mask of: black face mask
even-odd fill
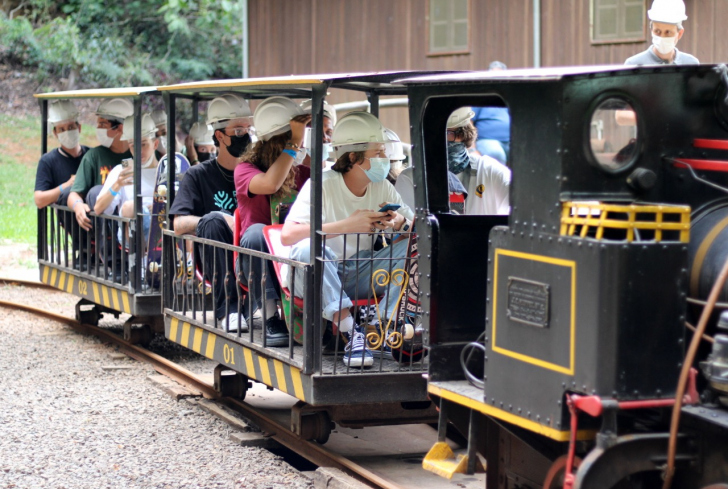
[[[249,134],[246,134],[242,136],[228,136],[231,140],[230,145],[227,145],[227,149],[230,155],[235,158],[242,156],[245,151],[250,143],[251,139]]]
[[[197,151],[198,158],[199,162],[204,162],[209,160],[213,157],[216,156],[214,153],[204,152]]]

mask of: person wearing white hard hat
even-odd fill
[[[373,234],[379,232],[407,232],[411,227],[413,212],[403,201],[386,178],[390,169],[390,162],[385,149],[389,140],[381,123],[375,116],[367,112],[351,112],[339,120],[334,129],[332,141],[337,159],[331,170],[322,173],[322,230],[330,236],[325,240],[324,273],[322,287],[323,317],[337,324],[339,330],[350,337],[342,360],[349,367],[367,367],[373,364],[372,352],[367,349],[361,328],[355,325],[349,309],[352,305],[351,297],[357,298],[358,291],[367,295],[371,289],[371,271],[382,269],[390,271],[403,267],[408,245],[407,240],[400,240],[378,251],[372,250]],[[311,255],[310,230],[310,219],[312,204],[310,179],[301,190],[286,219],[281,236],[282,244],[292,246],[289,258],[309,264]],[[377,286],[377,294],[385,294],[380,302],[383,322],[396,314],[395,307],[400,289],[392,282],[387,286]],[[303,276],[296,275],[294,295],[301,297],[303,292]],[[399,205],[397,210],[377,211],[388,204]],[[350,233],[366,233],[346,237]]]
[[[396,181],[404,169],[404,160],[407,158],[404,152],[404,147],[398,135],[392,130],[388,128],[385,128],[385,132],[389,140],[385,147],[386,154],[390,161],[390,170],[387,179],[396,189]]]
[[[310,175],[309,167],[300,166],[306,153],[302,146],[306,126],[311,120],[311,115],[305,115],[299,104],[286,97],[274,96],[263,100],[254,111],[254,124],[258,141],[250,146],[234,173],[241,235],[234,237],[241,247],[267,253],[268,249],[263,233],[263,227],[272,224],[272,208],[275,203],[283,204],[292,202],[298,192]],[[239,254],[239,267],[242,271],[242,280],[249,284],[251,274],[259,278],[266,276],[265,284],[258,283],[250,287],[257,308],[265,308],[266,323],[264,329],[267,345],[275,347],[289,345],[288,330],[284,321],[279,317],[277,304],[280,294],[273,262]],[[265,288],[265,304],[263,304],[263,288]],[[264,265],[268,269],[263,273]]]
[[[414,180],[414,169],[411,165],[401,170],[396,179],[395,188],[403,200],[411,209],[415,209]],[[452,210],[462,214],[463,209],[454,205],[461,205],[464,200],[467,196],[467,191],[455,174],[448,170],[448,182],[450,198]],[[401,143],[399,143],[400,149],[395,149],[393,153],[397,154],[401,150]],[[468,116],[469,112],[465,112],[462,117]],[[465,131],[463,130],[462,137],[465,138]],[[400,157],[404,158],[403,151]],[[389,156],[391,161],[392,155]]]
[[[207,122],[214,130],[213,141],[219,151],[217,156],[191,167],[186,173],[169,213],[173,220],[173,229],[177,235],[188,234],[228,244],[233,244],[234,214],[237,203],[235,195],[234,171],[250,143],[254,129],[252,125],[252,115],[248,101],[237,94],[226,94],[211,100],[207,112]],[[232,332],[249,330],[244,314],[237,314],[237,285],[235,280],[226,280],[225,275],[235,276],[232,252],[216,252],[210,247],[202,254],[202,246],[196,246],[197,263],[202,263],[205,278],[213,283],[216,317],[220,328]]]
[[[214,131],[211,125],[204,122],[195,122],[191,127],[188,135],[185,140],[186,153],[191,165],[195,165],[200,162],[204,162],[212,158],[218,153],[214,143],[213,138]]]
[[[333,129],[337,121],[336,109],[324,100],[323,105],[324,118],[323,116],[323,135],[322,158],[325,169],[330,168],[333,157],[333,152],[331,144],[331,140],[333,133]],[[307,128],[304,138],[303,145],[306,151],[306,155],[302,163],[303,166],[310,167],[311,150],[312,146],[311,139],[311,129]],[[305,114],[311,115],[312,111],[312,99],[302,101],[300,105]]]
[[[133,105],[128,99],[115,98],[102,100],[96,112],[97,118],[97,127],[96,132],[100,145],[91,149],[84,155],[66,204],[74,211],[78,223],[81,228],[87,231],[91,229],[92,224],[87,215],[91,208],[84,199],[88,199],[90,194],[96,197],[112,168],[119,164],[124,159],[131,157],[128,143],[121,140],[124,120],[134,112]]]
[[[94,204],[94,210],[95,214],[120,215],[127,218],[134,218],[134,190],[133,186],[134,174],[134,161],[126,160],[129,164],[125,166],[121,164],[113,168],[107,179]],[[141,125],[141,190],[143,209],[143,230],[145,238],[148,237],[151,220],[150,216],[154,189],[156,182],[156,174],[158,163],[155,153],[159,142],[156,136],[157,129],[150,114],[143,114]],[[134,150],[134,116],[125,118],[122,139],[128,142],[133,156]]]
[[[682,0],[654,0],[651,8],[647,13],[650,23],[650,29],[652,36],[652,44],[647,50],[631,57],[625,61],[625,65],[699,64],[699,60],[692,55],[679,51],[676,46],[684,34],[683,21],[687,20],[685,4]]]
[[[500,162],[489,156],[472,154],[468,150],[477,137],[477,131],[471,121],[473,113],[470,107],[463,107],[454,111],[448,119],[446,131],[448,158],[448,170],[456,175],[467,191],[467,196],[465,200],[464,211],[465,215],[506,215],[510,213],[509,198],[509,189],[511,177],[510,169]]]
[[[77,170],[85,153],[89,148],[79,144],[81,125],[78,121],[79,112],[70,100],[58,100],[50,103],[48,107],[48,121],[52,127],[53,135],[58,139],[60,146],[43,155],[38,164],[34,193],[34,201],[39,210],[53,203],[61,205],[66,205]]]

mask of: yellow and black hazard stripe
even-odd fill
[[[166,316],[165,321],[165,336],[170,340],[229,367],[234,370],[241,373],[250,378],[293,396],[304,402],[309,398],[306,394],[311,389],[311,380],[309,376],[302,376],[300,369],[276,359],[266,357],[257,351],[225,338],[226,334],[222,332],[218,334],[209,331],[173,317]]]
[[[54,267],[41,264],[40,268],[41,282],[61,290],[87,299],[97,304],[125,313],[132,314],[130,295],[128,291],[98,283],[94,281]]]

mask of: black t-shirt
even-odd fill
[[[43,155],[39,161],[36,176],[35,191],[45,191],[53,189],[68,181],[71,176],[77,173],[78,168],[84,155],[89,148],[85,146],[81,146],[82,150],[78,157],[74,157],[59,148],[57,148]]]
[[[213,211],[220,211],[233,216],[237,203],[233,172],[219,165],[215,158],[189,168],[182,179],[175,199],[170,210],[170,215],[189,215],[201,217]]]

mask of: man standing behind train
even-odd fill
[[[104,100],[97,109],[97,127],[96,132],[100,145],[91,149],[84,155],[69,196],[67,204],[74,212],[78,223],[81,228],[87,231],[91,230],[92,224],[87,214],[91,209],[100,190],[112,168],[119,164],[126,158],[132,158],[127,141],[121,141],[123,130],[123,122],[126,117],[133,115],[133,106],[131,102],[125,99],[116,98]]]
[[[683,0],[654,0],[652,7],[647,14],[650,21],[650,29],[652,36],[652,45],[645,51],[629,58],[625,61],[625,65],[695,64],[699,64],[699,60],[694,56],[679,51],[676,46],[684,33],[682,22],[687,19],[685,5]]]
[[[41,157],[37,168],[34,198],[36,206],[40,209],[54,203],[66,205],[75,177],[83,156],[89,148],[79,144],[81,125],[78,121],[79,112],[70,100],[57,100],[49,104],[48,111],[49,115],[48,120],[53,127],[53,133],[60,143],[60,147],[50,151]]]
[[[207,122],[214,128],[214,145],[219,148],[217,156],[191,167],[186,173],[170,211],[176,235],[192,235],[233,245],[234,213],[237,203],[234,180],[234,171],[251,141],[252,125],[252,114],[247,100],[235,94],[226,94],[213,100],[209,105]],[[237,313],[237,290],[232,253],[207,247],[203,254],[201,246],[196,246],[196,262],[204,266],[204,277],[213,282],[216,313],[221,328],[230,332],[247,331],[248,327],[244,315]]]

